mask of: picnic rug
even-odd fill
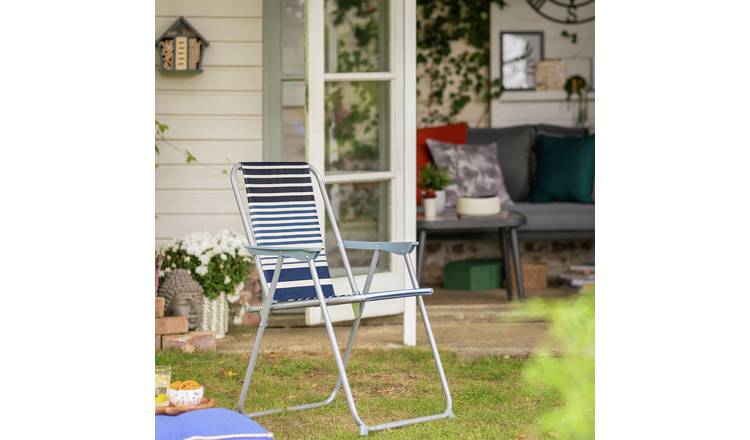
[[[162,415],[156,415],[155,436],[156,440],[226,440],[259,439],[272,439],[274,435],[248,417],[231,410],[220,408],[211,408],[187,412],[176,416]]]

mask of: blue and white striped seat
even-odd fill
[[[249,210],[251,228],[258,246],[269,246],[289,248],[315,248],[324,249],[323,233],[317,212],[309,166],[303,162],[241,162]],[[308,263],[291,260],[284,261],[274,297],[274,302],[316,299],[316,294]],[[323,250],[314,261],[325,298],[335,296],[325,253]],[[277,260],[277,256],[261,256],[260,259],[266,281],[270,285]]]

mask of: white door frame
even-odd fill
[[[389,72],[324,73],[325,0],[306,0],[306,37],[306,147],[307,161],[319,170],[327,183],[390,181],[389,200],[389,239],[393,241],[416,240],[416,198],[414,189],[416,184],[416,153],[415,149],[416,111],[416,0],[389,0]],[[389,81],[390,155],[390,171],[363,172],[325,176],[325,137],[325,81]],[[365,308],[364,317],[404,313],[404,344],[416,345],[416,303],[414,298],[408,298],[370,303]],[[401,258],[390,257],[390,272],[377,273],[373,280],[371,291],[398,289],[410,286],[408,276]],[[331,319],[335,321],[350,320],[354,317],[351,306],[329,306]],[[307,325],[323,323],[319,308],[309,308],[305,313]],[[350,292],[346,277],[333,279],[336,292]],[[363,286],[365,275],[354,276],[359,287]],[[326,218],[321,211],[321,218]]]

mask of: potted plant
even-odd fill
[[[435,213],[442,213],[445,206],[445,192],[444,188],[452,182],[452,178],[447,170],[435,167],[432,163],[428,163],[421,170],[419,178],[419,185],[424,191],[423,202],[429,199],[435,199]],[[425,203],[425,210],[427,209]]]
[[[564,85],[564,89],[566,93],[566,102],[570,103],[573,94],[577,96],[577,110],[575,126],[581,128],[586,126],[588,122],[588,106],[587,95],[591,90],[584,78],[579,75],[573,75],[567,79]]]
[[[229,303],[236,303],[250,270],[252,260],[245,247],[247,241],[232,232],[225,230],[217,234],[203,233],[194,233],[179,239],[161,249],[158,255],[163,259],[159,276],[160,280],[172,270],[185,269],[189,271],[192,277],[204,289],[198,331],[211,331],[221,338],[228,331]]]

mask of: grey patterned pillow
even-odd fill
[[[458,153],[457,144],[449,143],[428,139],[426,141],[434,162],[438,168],[447,169],[454,181],[445,188],[446,194],[446,207],[454,207],[456,203],[457,194],[459,186],[458,183]]]
[[[500,166],[497,157],[497,145],[493,143],[485,145],[472,145],[454,144],[428,139],[427,143],[434,161],[438,167],[448,169],[454,179],[454,183],[446,188],[446,206],[455,206],[456,197],[466,196],[471,197],[498,196],[502,204],[508,205],[513,203],[507,191]]]

